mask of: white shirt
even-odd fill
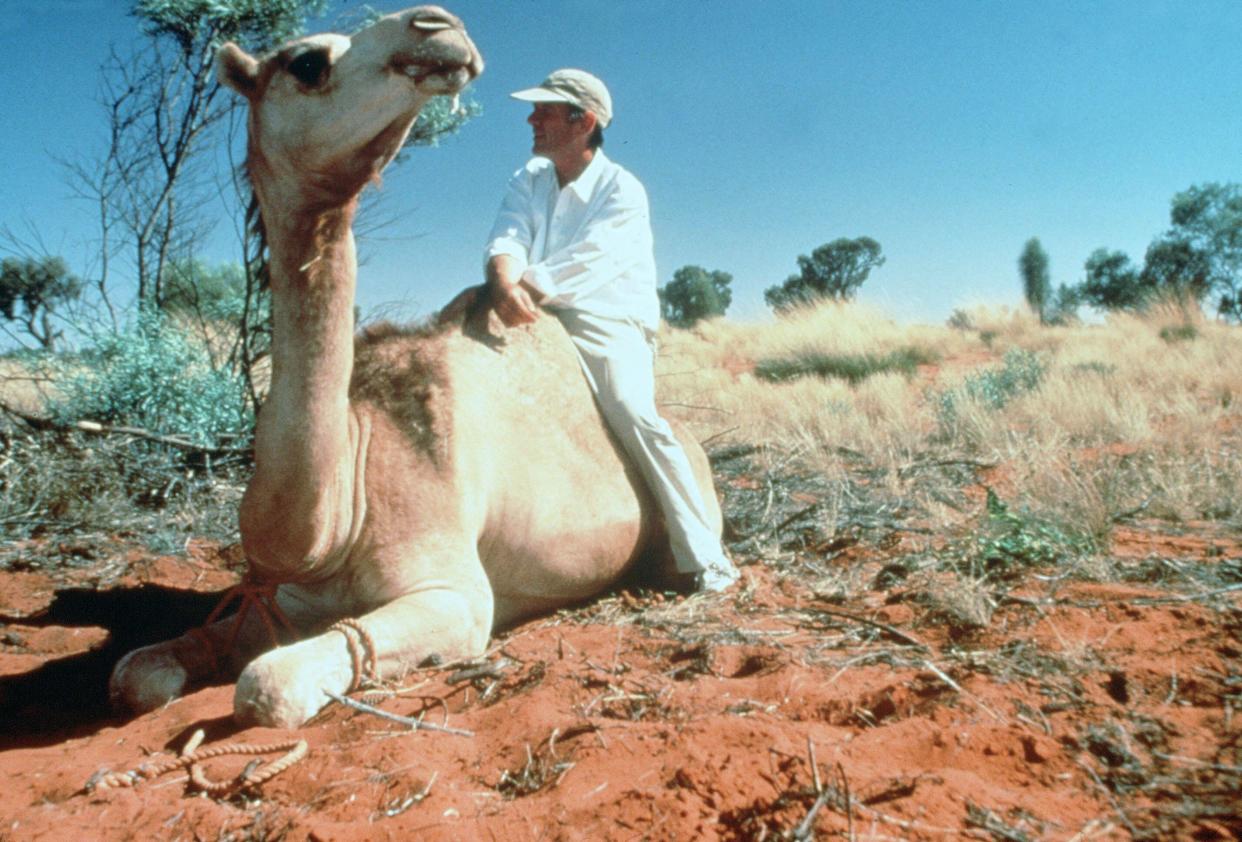
[[[648,201],[645,189],[633,175],[609,159],[598,149],[590,163],[577,179],[561,189],[551,160],[535,157],[511,177],[486,249],[485,260],[504,254],[518,262],[522,279],[547,296],[544,305],[622,320],[633,320],[653,331],[659,327],[659,305]]]

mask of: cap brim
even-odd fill
[[[518,91],[510,94],[511,98],[528,102],[551,102],[568,103],[573,104],[575,101],[567,95],[544,88],[540,87],[535,87]]]

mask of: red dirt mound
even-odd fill
[[[576,840],[925,839],[1238,839],[1242,752],[1242,615],[1235,590],[1177,595],[1146,585],[1032,583],[1001,601],[985,630],[956,630],[900,591],[870,590],[844,605],[804,569],[746,565],[744,586],[724,596],[683,598],[624,593],[513,630],[499,638],[481,670],[463,674],[460,664],[424,670],[357,698],[390,713],[465,732],[415,729],[337,704],[297,732],[237,728],[230,720],[231,686],[211,687],[129,722],[109,718],[100,684],[121,649],[187,626],[211,608],[209,596],[233,581],[235,558],[197,546],[188,559],[128,557],[118,578],[116,560],[67,571],[0,573],[0,777],[0,839]],[[182,767],[125,788],[88,788],[104,771],[123,772],[171,758],[201,728],[207,749],[229,743],[255,746],[300,737],[310,745],[306,757],[263,784],[214,797],[198,794]],[[211,779],[230,780],[254,758],[232,755],[204,762]],[[1203,546],[1146,542],[1173,566],[1182,563],[1169,553]]]

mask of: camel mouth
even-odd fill
[[[395,65],[395,70],[413,81],[417,88],[427,93],[438,94],[451,94],[459,92],[478,75],[471,65],[462,63],[439,63],[433,64],[411,63]]]

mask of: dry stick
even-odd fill
[[[847,828],[848,834],[847,839],[851,842],[855,842],[855,838],[853,807],[853,799],[851,795],[848,779],[842,764],[838,761],[837,770],[841,781],[847,813]]]
[[[1131,822],[1119,803],[1108,788],[1101,780],[1094,770],[1081,761],[1076,761],[1078,765],[1086,771],[1104,794],[1111,805],[1123,823],[1135,838],[1139,838],[1139,832]]]
[[[706,447],[707,444],[730,433],[737,431],[741,427],[737,426],[734,426],[712,435],[704,439],[699,443],[701,447]]]
[[[221,447],[201,446],[183,438],[155,433],[143,428],[124,426],[111,426],[88,420],[83,420],[62,424],[48,418],[27,413],[0,402],[0,409],[36,429],[65,431],[72,430],[101,435],[121,435],[137,437],[189,451],[213,454],[237,454],[249,452],[250,447]]]
[[[1137,598],[1128,601],[1137,605],[1150,605],[1196,601],[1210,597],[1242,590],[1242,583],[1233,585],[1201,593],[1178,596],[1147,598]]]
[[[971,699],[982,709],[999,722],[1006,722],[1005,717],[993,710],[975,695],[968,692],[949,676],[928,659],[923,659],[922,664],[936,675],[945,683],[958,693]]]
[[[1242,766],[1233,766],[1213,763],[1194,758],[1177,755],[1171,755],[1153,751],[1152,756],[1165,760],[1185,763],[1216,771],[1224,772],[1234,774],[1242,774]]]
[[[479,678],[503,678],[506,670],[515,665],[514,661],[508,658],[503,657],[495,661],[462,668],[449,675],[446,680],[446,684],[453,685]]]
[[[815,607],[816,612],[838,617],[879,629],[907,644],[930,652],[930,647],[922,642],[890,625],[863,617],[852,613],[829,608]]]
[[[815,754],[813,741],[809,735],[807,737],[807,745],[814,785],[815,793],[820,794],[823,790],[822,783],[820,778]]]
[[[793,839],[801,841],[809,840],[815,818],[817,814],[833,795],[833,791],[830,787],[822,791],[812,805],[806,816],[795,829],[793,833]]]
[[[406,725],[413,730],[428,730],[461,736],[473,737],[475,733],[467,730],[438,725],[414,718],[393,714],[362,702],[325,690],[324,693],[335,701],[361,712],[368,713],[395,722]]]

